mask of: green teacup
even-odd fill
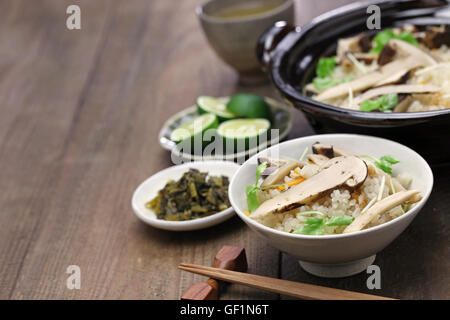
[[[267,80],[267,76],[263,74],[255,53],[256,44],[261,34],[267,29],[272,26],[278,21],[285,21],[292,24],[294,21],[294,4],[293,0],[210,0],[197,8],[197,14],[199,18],[204,32],[210,44],[223,61],[235,69],[239,74],[239,79],[242,84],[250,85],[260,83]]]

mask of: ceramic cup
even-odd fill
[[[198,7],[196,11],[200,21],[203,30],[210,44],[222,60],[238,72],[240,83],[246,85],[258,84],[267,81],[267,76],[262,71],[255,52],[257,43],[260,36],[264,31],[278,21],[294,22],[294,4],[293,0],[210,0]],[[254,11],[253,13],[236,17],[225,16],[238,8],[248,12]],[[257,8],[264,6],[267,10],[257,13]]]

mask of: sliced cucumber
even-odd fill
[[[196,100],[197,107],[199,114],[211,113],[216,115],[220,122],[232,119],[239,117],[238,115],[226,109],[226,105],[230,99],[228,97],[224,97],[218,98],[207,96],[201,96]]]

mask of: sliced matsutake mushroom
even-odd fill
[[[354,156],[354,154],[344,149],[329,145],[323,144],[322,144],[318,142],[312,145],[312,149],[314,154],[320,154],[325,156],[329,158],[332,158],[340,156]]]
[[[319,101],[324,101],[337,98],[348,95],[349,90],[354,93],[362,91],[372,87],[376,87],[391,83],[397,82],[408,72],[413,69],[418,67],[429,66],[436,64],[436,62],[430,55],[410,44],[401,40],[393,39],[388,42],[388,45],[392,46],[397,52],[398,58],[380,67],[376,70],[366,74],[354,80],[334,86],[324,91],[316,96],[315,99]]]
[[[371,161],[367,159],[363,159],[367,166],[369,176],[381,175],[385,177],[390,184],[391,180],[396,193],[397,192],[402,191],[406,191],[405,187],[394,177],[385,172],[374,165]],[[344,156],[356,156],[355,154],[345,149],[329,145],[321,144],[317,142],[313,146],[313,152],[318,154],[327,155],[320,151],[332,149],[335,157]]]
[[[320,172],[321,168],[319,165],[315,164],[307,164],[300,170],[300,174],[303,178],[308,179]]]
[[[367,54],[363,57],[367,60],[370,57],[368,52],[371,48],[371,42],[370,37],[367,33],[362,33],[358,35],[351,37],[338,40],[338,43],[336,52],[338,61],[344,69],[349,69],[353,68],[354,64],[352,60],[349,56],[349,54],[355,55],[358,54]]]
[[[353,61],[351,60],[350,55],[352,53],[346,52],[343,56],[341,60],[340,59],[340,64],[343,68],[345,72],[350,72],[354,65]]]
[[[402,191],[406,191],[405,187],[394,177],[375,166],[371,161],[367,159],[363,159],[367,166],[369,176],[381,175],[388,179],[385,181],[391,181],[396,193],[397,192]],[[312,146],[313,152],[319,154],[327,156],[329,153],[329,151],[323,152],[327,150],[333,149],[333,157],[348,156],[356,156],[355,154],[345,149],[329,145],[323,144],[317,142]]]
[[[390,62],[394,59],[396,52],[396,51],[389,43],[385,45],[378,56],[377,63],[381,66],[386,64]]]
[[[312,150],[314,154],[317,154],[325,156],[329,158],[334,158],[334,151],[333,146],[329,145],[319,144],[321,143],[317,142],[316,143],[312,145]]]
[[[370,36],[366,33],[362,33],[355,36],[347,38],[343,38],[338,40],[337,50],[336,51],[338,59],[344,58],[346,53],[349,52],[353,53],[368,52],[371,48],[371,43]]]
[[[353,109],[359,109],[359,105],[364,101],[380,96],[393,93],[423,93],[436,92],[441,91],[439,87],[433,85],[411,84],[405,84],[403,85],[395,85],[385,86],[369,90],[353,99],[353,103],[351,107]]]
[[[265,178],[274,172],[280,167],[284,165],[287,161],[283,159],[274,159],[266,157],[259,157],[257,160],[259,165],[265,162],[267,165],[266,169],[261,173],[261,177]]]
[[[449,46],[450,44],[450,29],[449,25],[447,25],[443,27],[429,26],[424,34],[423,42],[424,42],[427,47],[431,49],[439,48],[443,45],[445,45]]]
[[[387,79],[393,82],[397,81],[410,70],[419,66],[419,63],[409,58],[403,58],[405,59],[396,60],[385,65],[372,72],[366,74],[354,80],[337,85],[327,89],[314,98],[319,101],[324,101],[337,98],[348,95],[349,90],[356,93],[377,85],[377,83],[382,83]]]
[[[396,39],[392,39],[384,46],[378,57],[378,64],[381,66],[386,64],[392,61],[397,58],[406,57],[412,57],[421,62],[425,66],[436,64],[435,59],[427,53],[421,49],[404,41]]]
[[[357,217],[350,225],[346,227],[343,233],[349,233],[358,231],[364,229],[371,222],[377,218],[382,214],[388,211],[401,204],[406,203],[414,203],[420,201],[421,197],[416,197],[421,192],[417,190],[409,190],[407,191],[401,191],[387,197],[381,200],[376,203],[364,213]]]
[[[401,100],[393,110],[393,112],[406,112],[408,108],[414,100],[412,96],[411,95],[407,95],[406,97]]]
[[[367,164],[362,160],[353,156],[334,157],[321,167],[321,171],[310,178],[282,193],[264,202],[255,210],[250,215],[251,218],[258,219],[272,213],[279,213],[289,211],[309,202],[331,191],[340,187],[344,187],[352,190],[357,188],[363,184],[367,176]]]
[[[285,182],[283,180],[285,176],[289,175],[290,171],[298,167],[302,167],[304,165],[299,162],[295,160],[289,159],[282,159],[283,162],[274,169],[276,170],[271,171],[269,175],[264,179],[261,185],[262,186],[267,186],[277,184],[281,182]]]
[[[361,52],[363,53],[357,52],[352,55],[359,61],[361,61],[365,63],[366,64],[371,64],[372,62],[377,60],[378,56],[376,53],[366,52]]]
[[[408,57],[412,57],[420,62],[422,66],[430,66],[436,64],[436,60],[427,53],[421,49],[407,42],[400,40],[396,39],[392,39],[386,44],[390,46],[396,51],[398,55]]]
[[[402,79],[413,69],[417,67],[426,67],[436,65],[437,61],[430,55],[426,52],[415,46],[407,42],[401,40],[395,39],[391,39],[385,46],[386,50],[391,50],[395,53],[392,59],[394,60],[398,59],[400,60],[404,59],[407,65],[412,65],[416,64],[416,66],[411,67],[405,73],[405,70],[399,70],[392,72],[390,76],[377,82],[374,86],[380,86],[388,84],[401,82]],[[382,56],[383,52],[379,55]]]
[[[308,160],[319,166],[323,165],[330,160],[330,158],[326,156],[319,154],[308,154],[307,159],[308,157]]]
[[[356,35],[355,37],[339,39],[338,42],[336,52],[337,57],[339,62],[342,62],[345,58],[346,60],[346,53],[349,52],[355,52],[359,51],[358,38]]]
[[[320,90],[319,90],[315,87],[313,83],[311,83],[307,84],[304,88],[304,92],[306,93],[309,92],[315,94],[319,94],[320,92]]]
[[[365,53],[369,52],[372,48],[372,36],[367,33],[364,32],[360,34],[359,41],[358,40],[359,48],[360,46],[362,52]]]

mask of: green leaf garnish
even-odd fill
[[[248,209],[250,212],[253,211],[259,207],[259,203],[257,195],[257,191],[260,189],[258,187],[250,185],[247,185],[246,188],[247,201]]]
[[[335,67],[335,57],[321,57],[316,66],[316,72],[317,76],[313,80],[313,85],[319,90],[324,90],[328,88],[336,85],[343,82],[334,80],[330,77],[334,71]]]
[[[345,226],[350,224],[354,219],[353,217],[344,215],[335,215],[330,217],[326,223],[325,221],[326,217],[324,213],[317,211],[306,211],[297,213],[297,215],[318,215],[322,217],[308,217],[305,223],[305,225],[298,228],[292,232],[296,234],[315,235],[323,235],[325,232],[325,226]]]
[[[389,174],[392,174],[392,165],[399,163],[400,161],[396,159],[392,156],[388,155],[383,156],[379,159],[376,158],[372,156],[366,155],[361,155],[361,157],[366,157],[371,159],[374,161],[374,165],[383,171]]]
[[[372,48],[371,52],[376,52],[374,53],[380,54],[380,53],[385,45],[390,41],[388,40],[394,39],[395,35],[393,30],[391,29],[385,29],[377,34],[373,39],[372,41],[374,42],[375,46],[376,47]]]
[[[380,54],[385,45],[392,39],[396,39],[404,41],[416,46],[418,46],[418,41],[414,38],[413,34],[407,31],[404,31],[398,35],[395,35],[393,29],[385,29],[377,34],[372,40],[375,45],[371,50],[371,52],[373,52],[377,54]]]
[[[293,233],[297,234],[312,235],[323,235],[325,231],[324,226],[324,219],[320,218],[312,217],[308,217],[306,221],[304,226],[300,227],[293,231]]]
[[[398,103],[398,94],[396,93],[390,93],[392,94],[388,94],[380,96],[375,100],[366,100],[361,103],[360,108],[361,111],[365,111],[369,112],[377,110],[384,112],[391,112],[391,111]]]
[[[354,217],[345,215],[335,215],[330,217],[326,224],[328,226],[345,226],[350,224],[354,219]]]
[[[381,104],[380,101],[376,100],[366,100],[361,103],[360,108],[361,111],[365,111],[369,112],[374,111],[380,109]]]
[[[313,80],[313,86],[319,90],[324,90],[328,88],[336,85],[336,82],[329,77],[322,78],[318,77],[315,77]]]
[[[247,185],[246,188],[245,193],[246,191],[248,209],[250,212],[253,211],[259,207],[259,203],[257,195],[257,190],[262,190],[261,188],[257,186],[258,184],[259,179],[262,173],[267,167],[267,162],[264,162],[259,165],[258,166],[256,170],[256,175],[255,184],[253,185]],[[267,186],[266,188],[273,187],[271,186]]]
[[[380,157],[381,162],[382,161],[383,161],[387,162],[391,164],[396,164],[400,162],[400,161],[396,159],[393,156],[387,155]]]
[[[334,70],[335,66],[335,57],[323,57],[321,58],[320,58],[318,63],[316,67],[316,73],[320,78],[324,78],[332,74]]]
[[[417,40],[415,38],[412,33],[405,31],[402,32],[402,33],[395,37],[395,38],[409,43],[413,45],[418,46],[419,44]]]
[[[374,165],[385,172],[389,174],[392,174],[392,169],[390,164],[383,162],[375,162]]]
[[[267,162],[264,162],[259,165],[258,166],[256,170],[256,177],[255,186],[257,185],[260,177],[262,173],[263,172],[264,172],[267,167]]]
[[[319,90],[324,90],[330,87],[331,87],[347,82],[354,80],[354,77],[347,77],[341,80],[334,80],[329,77],[321,78],[316,76],[313,80],[313,85]]]
[[[390,93],[392,94],[387,94],[380,97],[379,98],[381,105],[381,109],[384,113],[385,112],[394,108],[398,103],[398,94],[396,93]]]

